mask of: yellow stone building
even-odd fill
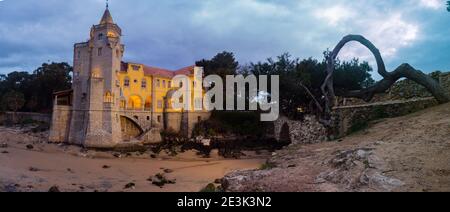
[[[99,24],[92,26],[89,41],[74,44],[74,72],[72,90],[55,93],[55,102],[49,140],[56,142],[64,142],[82,145],[87,147],[110,148],[125,145],[131,143],[153,143],[161,141],[160,130],[172,130],[186,136],[191,136],[192,130],[198,122],[209,118],[210,113],[204,110],[194,111],[193,107],[189,109],[173,109],[171,99],[174,92],[182,87],[182,83],[178,84],[174,83],[173,78],[178,75],[187,76],[190,89],[188,91],[192,97],[199,92],[201,97],[204,92],[202,86],[201,80],[193,76],[202,71],[202,67],[190,66],[176,70],[171,70],[149,66],[139,63],[126,62],[122,60],[126,47],[121,43],[122,29],[114,22],[108,7],[104,13]]]

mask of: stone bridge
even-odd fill
[[[149,111],[127,110],[123,110],[119,112],[121,123],[122,137],[124,141],[129,141],[135,139],[144,141],[146,143],[156,143],[161,141],[160,131],[161,127],[161,124],[156,122],[158,121],[153,118],[153,112]]]
[[[334,132],[329,134],[325,128],[318,122],[314,116],[306,116],[304,120],[302,121],[291,120],[285,117],[280,117],[274,124],[274,134],[276,139],[280,141],[289,141],[295,144],[308,144],[321,142],[327,140],[327,134],[331,139],[343,137],[352,133],[368,127],[369,123],[374,120],[402,116],[422,110],[426,108],[434,106],[438,104],[434,98],[419,98],[410,100],[397,101],[381,102],[370,104],[338,107],[334,108],[333,117],[335,128]]]

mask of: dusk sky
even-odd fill
[[[313,57],[322,60],[322,52],[328,48],[333,48],[345,34],[360,34],[365,36],[375,44],[381,51],[390,71],[406,61],[416,68],[428,72],[435,70],[450,71],[450,13],[446,11],[445,0],[369,0],[365,1],[343,0],[144,0],[110,0],[110,10],[115,21],[123,30],[123,42],[126,46],[124,61],[137,62],[159,67],[174,69],[193,64],[197,60],[213,57],[217,53],[225,50],[234,52],[240,63],[256,62],[288,52],[296,57],[303,58]],[[91,25],[98,23],[105,8],[105,0],[0,0],[0,75],[14,71],[32,71],[44,62],[51,61],[72,63],[73,43],[87,41]],[[367,50],[357,45],[349,45],[340,56],[344,59],[358,57],[364,60],[374,61]]]

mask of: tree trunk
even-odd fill
[[[385,66],[384,62],[378,49],[367,39],[360,35],[348,35],[343,38],[327,58],[327,76],[321,88],[325,98],[325,113],[329,114],[334,105],[335,95],[333,79],[335,61],[340,51],[348,42],[355,41],[360,43],[368,48],[375,57],[378,68],[378,73],[384,78],[380,81],[370,87],[355,91],[351,91],[342,93],[338,93],[338,96],[359,98],[368,101],[372,100],[375,94],[382,93],[386,91],[398,80],[402,78],[407,78],[423,86],[436,98],[439,103],[445,103],[450,102],[450,95],[441,87],[437,81],[422,72],[415,69],[408,64],[404,64],[399,67],[393,72],[387,72]]]

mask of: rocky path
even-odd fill
[[[280,151],[268,161],[266,170],[245,171],[235,172],[225,177],[224,184],[228,191],[450,191],[450,103],[421,111],[407,116],[383,120],[371,124],[370,128],[335,142],[330,142],[318,144],[290,146]]]

